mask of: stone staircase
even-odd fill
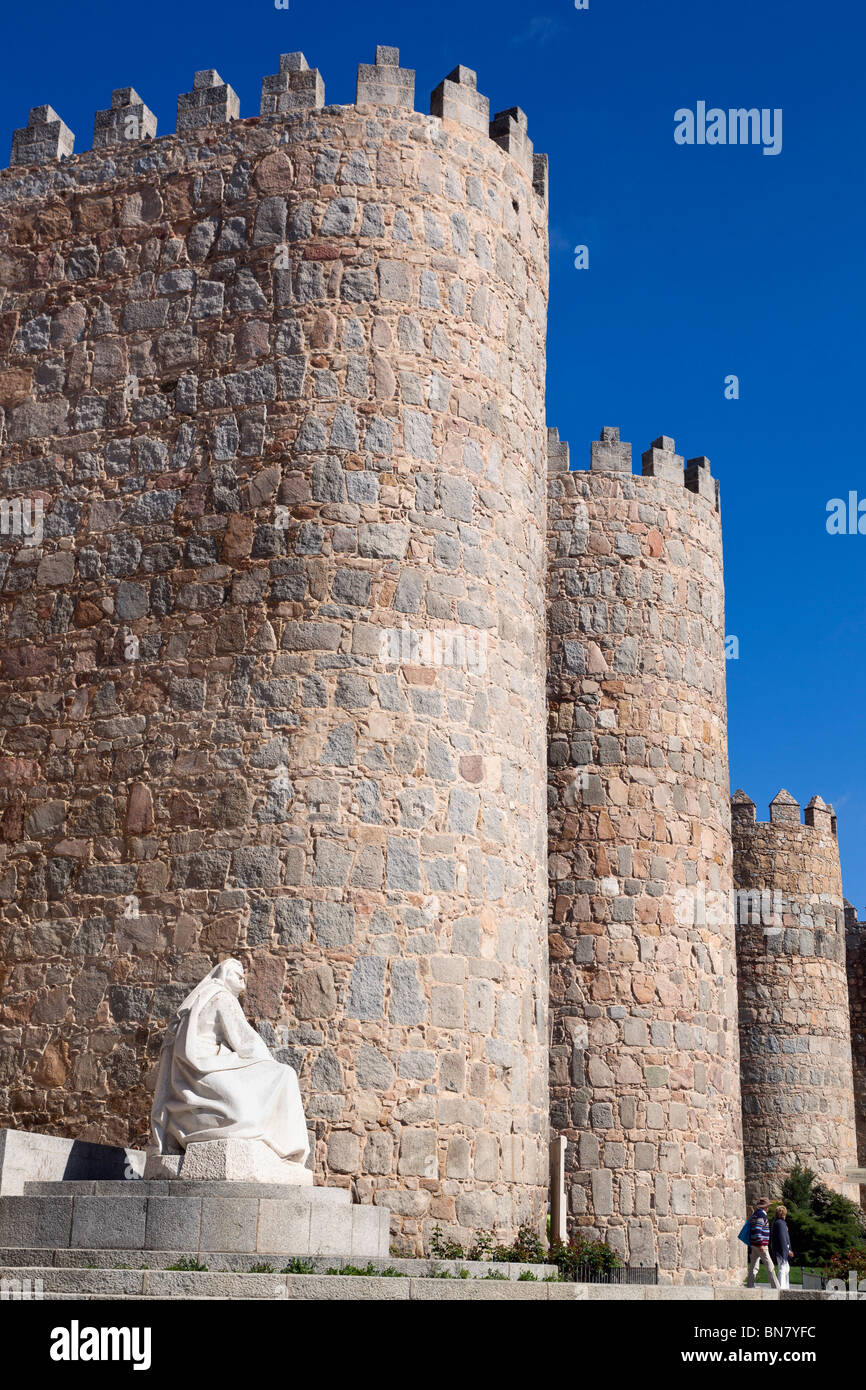
[[[23,1194],[0,1196],[0,1297],[77,1301],[123,1300],[432,1301],[761,1301],[823,1299],[825,1294],[795,1291],[781,1296],[771,1289],[589,1285],[554,1282],[557,1271],[551,1266],[400,1258],[389,1254],[389,1217],[387,1209],[353,1203],[348,1189],[245,1182],[176,1180],[25,1181]]]
[[[400,1299],[437,1296],[442,1283],[486,1285],[479,1297],[525,1297],[524,1289],[564,1287],[540,1282],[556,1274],[552,1267],[400,1259],[389,1256],[389,1214],[385,1208],[353,1204],[348,1189],[231,1181],[157,1180],[25,1181],[23,1194],[0,1197],[0,1294],[8,1298],[35,1296],[54,1300],[145,1299]],[[368,1270],[365,1275],[336,1276],[343,1268]]]

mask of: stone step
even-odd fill
[[[472,1301],[691,1302],[782,1302],[797,1303],[823,1301],[833,1297],[825,1292],[760,1288],[697,1286],[626,1286],[520,1281],[516,1279],[349,1276],[319,1274],[294,1275],[148,1270],[66,1269],[43,1265],[24,1267],[0,1266],[0,1285],[6,1298],[15,1298],[14,1281],[25,1281],[29,1290],[37,1280],[36,1297],[54,1301],[145,1300],[372,1301]],[[850,1296],[856,1301],[866,1301],[866,1294]]]
[[[102,1299],[123,1300],[142,1299],[316,1301],[548,1301],[582,1301],[588,1286],[525,1281],[457,1278],[242,1274],[226,1272],[187,1272],[152,1270],[118,1270],[60,1269],[49,1266],[0,1268],[0,1280],[36,1280],[39,1298],[89,1301]]]
[[[343,1255],[300,1257],[319,1275],[351,1265],[391,1271],[410,1277],[465,1277],[461,1272],[465,1270],[472,1278],[483,1278],[494,1273],[516,1281],[528,1272],[540,1281],[555,1276],[557,1271],[554,1266],[511,1263],[404,1258],[395,1256],[365,1258],[361,1260]],[[43,1249],[0,1247],[0,1265],[19,1268],[37,1265],[57,1268],[141,1270],[146,1268],[166,1270],[191,1256],[189,1251],[100,1250],[66,1249],[49,1252]],[[283,1251],[259,1255],[224,1252],[209,1252],[198,1261],[208,1265],[208,1272],[250,1273],[252,1265],[267,1263],[277,1272],[298,1257],[295,1252]]]
[[[209,1196],[232,1198],[253,1197],[294,1201],[303,1205],[320,1204],[349,1206],[353,1203],[348,1188],[330,1187],[301,1187],[289,1184],[206,1180],[142,1180],[26,1181],[23,1196],[69,1197],[75,1196],[137,1197],[170,1196],[176,1197]]]
[[[0,1197],[0,1247],[58,1250],[90,1250],[183,1251],[192,1257],[211,1252],[264,1253],[291,1251],[292,1255],[341,1255],[360,1260],[389,1254],[389,1214],[387,1209],[347,1202],[345,1189],[280,1187],[274,1196],[262,1196],[259,1185],[253,1185],[256,1195],[237,1195],[233,1183],[210,1184],[188,1184],[202,1191],[188,1193],[184,1183],[165,1183],[166,1192],[152,1195],[125,1192],[120,1196],[78,1192],[78,1184],[67,1183],[63,1194]],[[150,1188],[150,1183],[120,1185]]]

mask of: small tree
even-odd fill
[[[797,1262],[809,1266],[824,1267],[838,1253],[860,1248],[866,1249],[866,1218],[855,1203],[817,1181],[816,1173],[797,1162],[782,1186],[782,1199],[788,1210],[787,1222]]]

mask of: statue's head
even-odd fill
[[[221,963],[217,970],[216,974],[234,996],[238,997],[245,989],[245,975],[243,965],[234,958]]]

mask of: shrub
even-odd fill
[[[787,1221],[796,1262],[808,1266],[824,1266],[842,1252],[866,1251],[866,1218],[855,1203],[816,1180],[817,1174],[798,1162],[783,1184],[782,1199],[788,1210]],[[850,1269],[858,1267],[851,1263],[845,1270]]]
[[[866,1250],[862,1246],[852,1248],[845,1252],[834,1254],[827,1262],[821,1273],[828,1279],[842,1280],[848,1286],[850,1272],[855,1271],[859,1283],[866,1280]]]
[[[430,1242],[430,1252],[435,1258],[453,1260],[459,1260],[465,1258],[464,1248],[457,1242],[444,1237],[441,1228],[438,1224],[433,1230]]]
[[[467,1254],[467,1258],[474,1261],[486,1261],[492,1259],[495,1246],[494,1236],[488,1232],[481,1232],[475,1235],[474,1241]]]
[[[548,1261],[556,1264],[561,1278],[570,1281],[577,1281],[579,1274],[585,1271],[597,1275],[604,1275],[622,1267],[622,1262],[614,1251],[604,1241],[587,1239],[577,1234],[566,1243],[556,1241],[551,1244],[548,1254]]]
[[[542,1241],[533,1228],[527,1225],[520,1225],[515,1241],[509,1246],[499,1245],[495,1247],[492,1258],[497,1262],[537,1264],[545,1263],[547,1251]]]

